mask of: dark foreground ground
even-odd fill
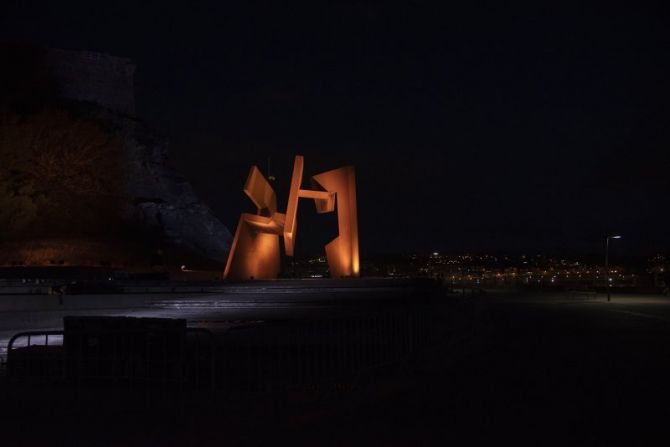
[[[13,390],[4,389],[0,437],[2,445],[134,446],[287,445],[297,446],[402,445],[482,445],[667,445],[670,414],[670,299],[615,295],[612,303],[605,302],[604,298],[494,292],[475,298],[472,328],[425,350],[412,361],[325,388],[298,390],[290,396],[258,396],[235,400],[224,399],[214,393],[176,393],[145,389],[130,395],[104,389],[94,393],[80,391],[77,396],[37,389],[27,390],[24,399]]]
[[[598,300],[579,302],[547,297],[491,296],[482,303],[485,308],[475,337],[460,350],[437,351],[418,368],[416,379],[408,389],[383,401],[372,403],[339,418],[320,422],[306,430],[287,432],[295,445],[306,445],[318,439],[322,445],[344,445],[350,442],[362,445],[435,445],[450,442],[473,445],[518,444],[529,445],[667,445],[670,410],[670,303],[667,299],[615,298],[613,303],[606,303],[602,297]]]

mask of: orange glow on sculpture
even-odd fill
[[[331,275],[336,277],[359,276],[360,271],[359,260],[357,215],[354,167],[344,167],[320,174],[313,177],[314,182],[321,186],[329,192],[336,194],[337,200],[336,204],[338,217],[339,236],[326,245],[326,253]],[[321,204],[316,200],[318,213],[329,212],[328,205]]]
[[[223,277],[241,280],[254,279],[275,279],[280,270],[279,236],[284,228],[284,215],[276,212],[276,196],[273,189],[255,165],[251,169],[243,190],[257,207],[257,214],[243,213],[240,217],[229,255]]]
[[[243,213],[240,218],[224,273],[224,278],[237,280],[256,279],[275,279],[280,269],[279,235],[283,236],[285,251],[287,256],[293,256],[297,230],[297,213],[299,198],[314,199],[317,213],[333,212],[337,207],[339,235],[325,246],[327,260],[332,277],[344,277],[359,276],[360,272],[358,242],[358,233],[354,167],[346,167],[333,170],[312,177],[312,183],[316,189],[301,189],[304,166],[304,158],[296,155],[291,181],[286,214],[277,212],[275,191],[255,165],[251,168],[244,190],[257,207],[257,215]]]

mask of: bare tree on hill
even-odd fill
[[[0,234],[22,234],[79,231],[100,231],[109,225],[118,215],[118,207],[123,194],[122,163],[122,151],[114,136],[92,120],[76,116],[69,112],[57,109],[48,109],[25,116],[9,113],[0,116]]]

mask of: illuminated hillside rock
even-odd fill
[[[135,104],[133,89],[134,65],[127,59],[96,53],[13,46],[0,48],[0,56],[8,63],[0,78],[0,123],[18,136],[0,147],[0,156],[6,157],[0,161],[0,203],[8,204],[24,212],[8,214],[13,225],[11,233],[1,225],[3,220],[0,213],[0,239],[13,243],[58,240],[54,247],[68,245],[62,240],[95,239],[117,245],[130,241],[133,247],[138,240],[146,242],[147,251],[175,248],[175,252],[222,263],[226,261],[232,238],[228,230],[198,198],[191,186],[167,161],[167,140],[148,128],[134,116]],[[54,116],[73,129],[85,128],[100,129],[102,141],[108,139],[120,152],[120,179],[123,187],[112,192],[89,194],[91,207],[78,199],[78,189],[62,189],[60,196],[33,193],[32,184],[18,188],[14,184],[27,177],[10,174],[10,160],[17,159],[16,154],[25,154],[27,146],[40,157],[40,149],[31,143],[30,129],[36,129],[31,135],[44,134],[44,127],[55,136],[50,141],[63,142],[60,133],[72,136],[71,132],[58,125],[50,116]],[[64,145],[64,154],[86,139],[74,137],[74,143]],[[106,218],[96,210],[99,205],[115,211]],[[56,156],[52,159],[65,165],[59,172],[72,171],[62,158]],[[44,176],[36,174],[34,183],[42,186]],[[83,173],[107,170],[94,165]],[[58,185],[65,182],[62,174],[53,177]],[[49,249],[49,256],[58,258],[57,249]],[[22,256],[11,256],[12,261],[24,262]],[[128,251],[129,258],[137,260],[137,253]],[[92,218],[90,226],[83,217]],[[24,166],[35,166],[29,160]]]
[[[169,165],[166,155],[167,143],[154,135],[141,126],[132,126],[130,120],[124,120],[125,124],[121,131],[125,134],[122,138],[128,159],[128,192],[132,201],[135,217],[144,228],[156,230],[162,234],[167,242],[175,246],[219,262],[225,262],[230,248],[232,237],[228,229],[216,218],[208,207],[199,200],[192,187],[180,174]]]

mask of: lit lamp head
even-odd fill
[[[620,235],[612,235],[614,236],[609,236],[610,239],[620,239],[623,237]]]

